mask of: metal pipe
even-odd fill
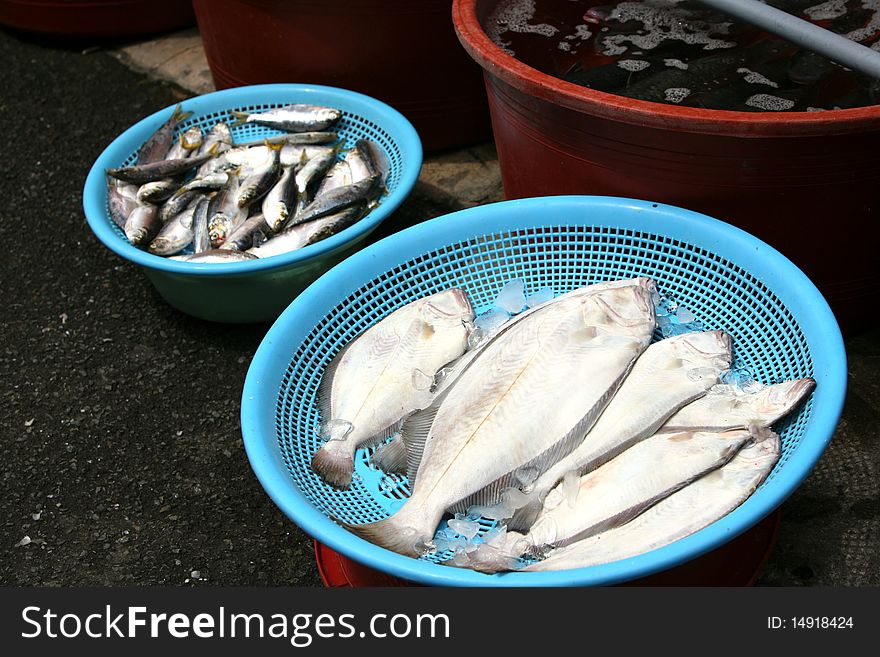
[[[846,67],[880,79],[880,52],[874,50],[798,17],[755,0],[697,0],[700,2],[739,19],[752,24],[815,53],[821,54]]]

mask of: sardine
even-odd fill
[[[546,305],[497,335],[470,364],[455,382],[426,409],[410,417],[400,430],[409,452],[422,452],[411,496],[393,516],[375,523],[348,526],[349,531],[400,554],[418,556],[429,543],[445,510],[495,503],[509,486],[526,472],[540,473],[570,451],[587,432],[616,391],[635,359],[649,344],[655,321],[651,292],[638,285],[568,297]]]
[[[267,142],[271,144],[278,144],[295,146],[316,145],[333,143],[339,140],[339,136],[337,132],[323,131],[311,132],[291,133],[275,135],[269,137],[239,142],[237,146],[247,147],[263,145]]]
[[[330,127],[340,120],[342,113],[339,109],[305,104],[294,104],[275,108],[264,112],[252,113],[237,111],[231,111],[238,120],[232,125],[241,125],[247,123],[252,123],[291,132],[309,132],[320,131]]]
[[[171,196],[180,188],[180,184],[171,180],[159,180],[142,185],[138,188],[137,195],[138,202],[144,204],[157,204],[167,199]]]
[[[363,217],[367,207],[362,203],[345,209],[335,214],[326,216],[319,219],[287,228],[276,235],[269,237],[266,242],[248,249],[249,252],[261,258],[277,255],[306,247],[329,237],[351,226]]]
[[[226,250],[245,251],[252,246],[254,235],[257,231],[264,230],[269,230],[264,217],[262,214],[257,214],[248,218],[231,232],[219,248],[219,250]]]
[[[209,153],[204,155],[172,160],[164,160],[125,167],[108,169],[107,174],[117,179],[141,185],[146,183],[177,176],[185,173],[195,168],[213,158],[213,154]]]
[[[299,195],[304,195],[312,182],[325,174],[333,165],[336,161],[336,156],[335,152],[328,152],[311,159],[296,173],[296,189]]]
[[[178,141],[173,144],[163,159],[167,160],[180,159],[189,157],[197,152],[203,143],[203,134],[200,126],[193,126],[179,136]]]
[[[156,206],[145,204],[143,205],[137,205],[127,218],[124,229],[125,234],[130,243],[136,246],[143,246],[149,243],[158,232],[161,226],[161,222],[158,216],[158,210]]]
[[[170,259],[196,263],[221,263],[251,261],[257,259],[256,256],[243,252],[230,250],[221,250],[213,249],[197,254],[191,254],[175,256],[171,256]]]
[[[528,555],[544,555],[549,549],[560,547],[624,524],[658,501],[680,489],[704,474],[725,464],[752,437],[747,429],[723,433],[689,432],[657,434],[638,443],[597,469],[581,477],[572,484],[562,482],[547,495],[542,509],[535,522],[521,540],[512,531],[507,537],[517,553],[525,542]]]
[[[193,236],[193,223],[195,211],[201,199],[193,202],[182,212],[177,215],[161,228],[158,234],[149,244],[148,251],[156,255],[172,255],[182,250],[192,242]]]
[[[226,185],[229,180],[229,171],[214,171],[199,177],[196,177],[179,188],[176,194],[182,194],[187,191],[210,191],[217,190]]]
[[[356,448],[375,440],[381,440],[395,431],[402,418],[431,402],[430,387],[437,370],[463,353],[467,345],[467,330],[465,324],[475,318],[469,300],[462,290],[454,288],[412,302],[396,310],[352,340],[328,365],[323,375],[317,401],[322,419],[322,435],[328,439],[313,457],[312,467],[327,483],[344,489],[350,485]]]
[[[287,167],[291,166],[300,167],[306,162],[318,157],[323,157],[328,154],[337,154],[337,148],[323,145],[294,145],[286,144],[282,147],[281,154],[281,162],[282,166]]]
[[[638,359],[617,393],[595,424],[576,448],[523,490],[531,499],[530,504],[517,512],[509,524],[511,529],[527,529],[534,520],[547,493],[570,472],[579,476],[595,469],[639,441],[654,434],[676,410],[702,396],[716,383],[721,372],[729,368],[732,345],[729,335],[720,331],[685,334],[665,339],[651,345]]]
[[[267,157],[262,163],[249,172],[242,182],[235,202],[239,208],[243,208],[260,199],[274,186],[281,172],[280,155],[280,146],[268,146]]]
[[[169,118],[141,147],[138,151],[137,158],[137,162],[141,165],[162,160],[170,148],[173,140],[175,126],[180,122],[190,117],[192,113],[183,111],[179,104],[174,110]]]
[[[108,211],[111,218],[118,227],[124,230],[127,218],[138,204],[136,196],[138,187],[126,183],[122,183],[111,178],[107,178],[108,194]]]
[[[201,146],[197,152],[198,156],[212,151],[217,157],[202,164],[197,171],[195,177],[202,177],[215,172],[228,170],[235,167],[225,160],[223,155],[233,147],[234,141],[228,125],[224,122],[218,122],[208,132]]]
[[[246,220],[248,212],[248,208],[239,208],[236,203],[241,183],[241,176],[231,172],[227,185],[218,191],[211,200],[208,211],[209,236],[213,247],[219,247],[225,241],[229,234]]]
[[[815,381],[811,378],[804,378],[768,386],[757,392],[749,393],[729,385],[718,385],[711,388],[705,396],[683,407],[666,420],[659,431],[668,432],[691,430],[710,431],[724,431],[752,426],[768,427],[797,408],[816,386]]]
[[[296,173],[293,167],[283,168],[282,175],[263,199],[261,208],[267,224],[273,233],[279,231],[295,210],[297,195]]]
[[[187,191],[179,195],[173,195],[163,203],[159,210],[159,217],[162,223],[166,224],[182,212],[199,196],[199,192],[195,191]]]
[[[192,226],[193,234],[193,250],[196,255],[210,250],[211,246],[208,231],[208,208],[210,201],[206,196],[197,201],[193,217],[193,222]]]
[[[720,468],[710,472],[659,502],[626,524],[555,550],[545,559],[521,569],[529,572],[581,568],[629,558],[664,546],[691,535],[725,516],[743,503],[766,478],[778,461],[780,450],[780,440],[776,434],[768,431],[758,436],[756,441],[743,447],[731,460]]]
[[[378,175],[346,186],[333,189],[315,198],[313,202],[306,206],[291,219],[288,226],[293,226],[325,216],[339,212],[347,207],[363,202],[369,201],[372,195],[376,192],[380,177]]]

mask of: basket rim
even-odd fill
[[[360,251],[324,274],[287,307],[268,331],[249,366],[242,394],[241,421],[243,440],[251,466],[262,486],[280,509],[309,535],[336,551],[363,564],[413,582],[434,585],[475,586],[574,586],[611,584],[645,576],[699,556],[739,535],[777,508],[804,480],[829,444],[842,411],[846,389],[846,355],[842,336],[834,315],[820,292],[801,270],[773,247],[732,225],[692,211],[663,204],[617,197],[560,196],[512,200],[471,208],[438,217],[395,234]],[[817,386],[813,393],[813,411],[800,444],[785,463],[785,475],[769,479],[738,508],[702,530],[662,548],[608,564],[554,572],[485,574],[402,556],[355,536],[314,507],[298,488],[281,458],[275,433],[275,410],[281,377],[298,345],[287,337],[326,314],[327,299],[343,298],[366,280],[388,269],[387,263],[410,259],[439,246],[516,228],[562,225],[613,226],[643,230],[697,244],[727,259],[756,276],[775,293],[798,320],[813,357]],[[552,221],[548,210],[564,208],[580,212],[581,221]],[[626,209],[625,216],[599,222],[592,219],[590,211]]]
[[[380,204],[358,222],[338,233],[306,248],[255,260],[226,263],[195,263],[173,260],[139,249],[117,234],[106,211],[106,169],[120,164],[146,140],[171,114],[178,103],[165,107],[142,119],[117,136],[100,154],[89,171],[83,189],[83,208],[88,225],[101,243],[121,257],[149,269],[187,276],[240,276],[286,268],[292,265],[308,264],[366,236],[402,204],[414,187],[422,166],[423,151],[419,135],[408,119],[391,106],[370,96],[345,89],[322,85],[299,83],[279,83],[238,87],[199,95],[182,101],[178,104],[197,117],[217,110],[268,102],[305,102],[338,106],[345,111],[360,115],[385,129],[399,148],[404,164],[397,187],[383,198]]]

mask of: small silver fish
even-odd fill
[[[182,212],[196,199],[199,194],[197,191],[187,191],[179,195],[173,195],[166,200],[159,209],[159,217],[162,223],[166,224]]]
[[[293,133],[275,135],[264,138],[239,142],[235,145],[242,147],[260,146],[266,143],[296,146],[315,145],[333,143],[339,140],[338,134],[334,132],[324,131],[311,132]]]
[[[262,214],[257,214],[248,218],[242,223],[230,232],[229,236],[227,237],[219,248],[221,250],[226,250],[245,251],[252,246],[255,232],[263,230],[270,231]]]
[[[292,167],[283,168],[281,176],[263,199],[261,208],[267,224],[273,233],[279,231],[295,210],[297,196],[296,173]]]
[[[200,126],[193,126],[182,134],[176,142],[170,148],[164,159],[168,160],[186,158],[197,153],[203,142],[203,134]]]
[[[193,217],[193,250],[195,255],[208,251],[211,247],[208,229],[208,209],[210,201],[207,197],[203,197],[196,202],[196,206]]]
[[[231,112],[238,119],[233,125],[241,125],[247,122],[292,132],[307,132],[320,131],[330,127],[339,121],[342,115],[341,111],[337,109],[306,104],[292,104],[257,113],[250,113],[238,111]]]
[[[190,117],[192,113],[183,111],[179,104],[174,110],[169,118],[141,147],[138,151],[137,161],[140,165],[162,160],[170,148],[173,139],[175,126],[180,122]]]
[[[338,213],[285,229],[280,233],[271,237],[261,244],[254,246],[247,251],[261,258],[277,255],[303,248],[327,238],[341,231],[357,222],[364,214],[366,208],[364,204],[356,204]]]
[[[268,155],[263,163],[253,169],[243,180],[236,199],[236,203],[239,208],[244,208],[263,197],[275,184],[281,172],[280,153],[280,146],[274,145],[268,147]]]
[[[173,177],[183,174],[195,168],[213,158],[213,154],[209,153],[204,155],[170,160],[164,160],[125,167],[108,169],[107,174],[117,179],[141,185],[146,183]]]
[[[319,156],[309,159],[306,163],[296,174],[296,190],[300,195],[304,195],[312,182],[325,174],[333,165],[336,161],[336,154],[332,152],[328,152]]]
[[[171,256],[170,259],[181,261],[197,263],[222,263],[251,261],[257,259],[256,256],[243,252],[238,251],[213,249],[197,254],[192,254],[175,256]]]
[[[158,234],[150,243],[148,247],[149,252],[158,255],[166,256],[175,254],[182,250],[192,242],[193,236],[193,220],[199,201],[189,203],[188,207],[162,227]]]
[[[378,175],[346,186],[332,189],[319,196],[291,219],[288,226],[292,226],[313,220],[327,215],[334,214],[350,206],[360,202],[367,202],[377,190],[379,179]]]
[[[107,178],[108,194],[108,209],[110,217],[119,228],[124,230],[125,225],[128,217],[138,204],[136,196],[137,188],[138,187]],[[133,190],[135,195],[131,196]]]
[[[131,212],[127,218],[124,229],[125,234],[130,243],[136,246],[143,246],[150,242],[158,232],[161,226],[161,222],[158,217],[158,210],[156,206],[152,205],[137,205]]]
[[[138,188],[137,195],[138,202],[144,204],[157,204],[167,199],[179,189],[180,185],[172,180],[159,180],[142,185]]]

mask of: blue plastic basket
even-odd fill
[[[422,145],[415,130],[405,117],[388,105],[368,96],[334,87],[299,84],[269,84],[234,88],[188,99],[180,104],[193,115],[177,126],[178,135],[196,124],[207,130],[219,121],[234,122],[232,110],[256,112],[291,103],[305,103],[331,106],[342,110],[343,116],[335,128],[347,149],[365,137],[377,143],[387,155],[390,168],[386,182],[387,192],[380,200],[380,205],[354,225],[318,243],[289,253],[258,260],[217,264],[181,262],[154,255],[131,245],[109,216],[105,169],[135,164],[137,149],[171,116],[174,106],[165,108],[142,120],[117,137],[95,161],[86,180],[83,195],[84,210],[89,225],[101,242],[122,257],[141,266],[162,296],[175,307],[192,315],[217,321],[248,322],[275,319],[294,297],[318,277],[358,248],[366,237],[403,202],[416,182],[422,165]],[[276,130],[251,123],[232,127],[234,141],[239,142],[281,133]]]
[[[241,419],[245,446],[255,473],[276,504],[311,536],[348,557],[409,581],[435,585],[510,586],[591,585],[608,584],[644,576],[696,557],[739,535],[775,509],[806,478],[830,440],[842,410],[846,385],[845,351],[837,322],[818,290],[798,268],[770,246],[729,224],[679,208],[620,198],[569,196],[508,201],[461,211],[412,227],[368,247],[326,273],[289,306],[272,327],[253,358],[244,387]],[[747,367],[763,383],[813,376],[818,387],[800,410],[777,427],[784,444],[779,462],[765,483],[739,508],[704,530],[664,548],[610,564],[560,572],[485,574],[398,555],[355,536],[328,518],[328,513],[348,523],[373,522],[394,513],[408,493],[405,481],[393,486],[367,464],[367,452],[360,449],[353,488],[342,493],[324,484],[310,469],[310,459],[320,444],[315,394],[326,364],[351,338],[395,309],[419,297],[454,285],[466,289],[478,311],[486,309],[509,279],[522,278],[531,292],[548,285],[558,294],[593,282],[650,275],[664,294],[693,311],[707,329],[724,329],[733,336],[735,366]]]

